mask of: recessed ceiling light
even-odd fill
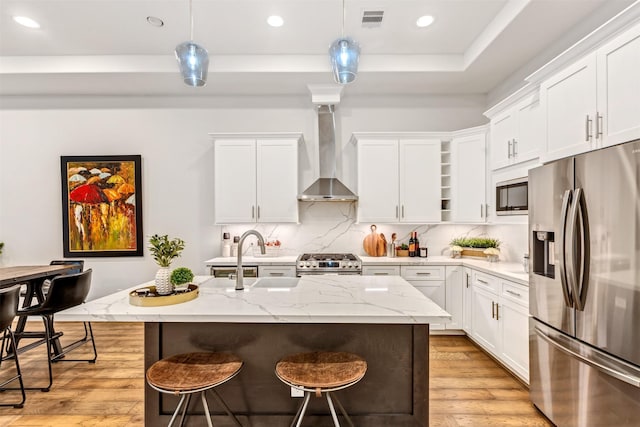
[[[424,15],[426,16],[422,16],[416,21],[416,25],[419,27],[426,27],[430,25],[434,22],[434,17],[429,15]]]
[[[268,17],[267,22],[270,26],[275,27],[280,27],[282,26],[284,22],[282,17],[275,15],[273,15]]]
[[[146,19],[149,24],[156,27],[162,27],[164,24],[163,20],[157,17],[151,16],[147,16],[147,18]]]
[[[40,28],[40,24],[34,20],[30,18],[22,16],[14,16],[13,18],[15,22],[16,22],[21,25],[26,27],[35,29]]]

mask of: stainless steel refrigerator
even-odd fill
[[[640,426],[640,140],[556,161],[531,170],[529,174],[530,328],[530,396],[533,403],[557,426],[565,427]]]

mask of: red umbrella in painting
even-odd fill
[[[81,203],[95,204],[97,203],[108,202],[107,198],[100,188],[94,184],[82,184],[70,192],[69,195],[70,200]]]

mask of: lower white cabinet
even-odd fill
[[[471,314],[472,300],[472,294],[471,279],[472,271],[469,267],[464,267],[463,270],[462,284],[461,282],[463,296],[462,301],[463,310],[462,317],[462,329],[470,336],[472,329]]]
[[[472,270],[471,274],[470,321],[468,333],[471,338],[501,361],[524,381],[529,383],[528,328],[528,287],[481,272]]]
[[[396,265],[387,265],[383,266],[362,266],[362,275],[375,275],[379,276],[381,275],[385,276],[390,275],[394,275],[396,276],[400,275],[400,266]]]
[[[258,277],[296,277],[296,267],[288,265],[271,265],[267,266],[258,266]]]

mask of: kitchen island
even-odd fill
[[[81,321],[145,321],[145,369],[157,360],[174,354],[192,351],[232,351],[246,362],[239,376],[218,389],[243,424],[258,427],[289,426],[301,399],[290,397],[290,390],[275,377],[274,366],[280,358],[291,353],[318,350],[355,352],[367,360],[368,370],[364,379],[356,385],[340,392],[340,398],[356,424],[362,426],[428,426],[428,357],[429,323],[445,323],[451,316],[397,275],[382,277],[323,275],[302,277],[295,287],[263,287],[252,279],[245,279],[245,291],[234,291],[234,280],[197,277],[201,293],[195,300],[176,305],[159,307],[140,307],[129,304],[129,291],[122,291],[87,303],[61,313],[56,320]],[[149,426],[166,425],[177,402],[173,396],[157,393],[147,386],[145,393],[145,424]],[[330,420],[324,399],[312,399],[305,426],[326,425]],[[220,408],[213,405],[214,423],[225,426],[228,420]],[[188,425],[206,425],[203,417],[191,417]]]

